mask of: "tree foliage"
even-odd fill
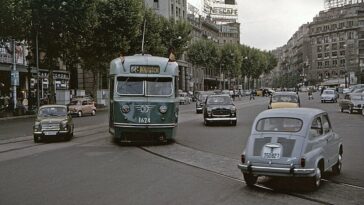
[[[189,62],[190,62],[194,65],[206,68],[210,68],[211,67],[213,68],[218,66],[219,58],[219,49],[216,44],[211,41],[210,41],[203,39],[197,41],[189,46],[187,54]]]
[[[188,59],[193,65],[209,68],[207,67],[212,67],[216,69],[220,69],[220,65],[223,72],[226,72],[230,74],[230,77],[236,78],[240,76],[245,76],[249,78],[257,79],[264,73],[268,73],[277,65],[277,61],[274,56],[269,52],[264,51],[244,45],[232,44],[226,44],[221,47],[219,47],[211,41],[204,40],[200,40],[191,44],[188,51]]]

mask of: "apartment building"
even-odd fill
[[[317,81],[325,81],[337,79],[340,84],[355,84],[360,82],[364,82],[363,69],[364,71],[364,3],[357,3],[355,4],[349,4],[342,6],[329,9],[325,11],[321,11],[318,16],[315,17],[310,25],[309,33],[312,47],[312,60],[310,74],[311,78],[316,78]]]

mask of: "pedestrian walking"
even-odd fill
[[[312,90],[310,88],[308,91],[308,98],[309,100],[313,99]]]
[[[255,95],[254,97],[255,93],[255,90],[252,90],[250,93],[250,100],[253,100],[251,99],[255,100]]]
[[[242,93],[240,88],[238,91],[238,95],[239,99],[242,97]]]

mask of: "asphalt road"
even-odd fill
[[[252,123],[257,113],[267,108],[268,98],[258,98],[254,101],[245,100],[236,102],[238,109],[238,123],[236,127],[228,126],[203,126],[202,114],[195,114],[194,104],[181,105],[180,120],[175,143],[161,146],[149,146],[139,147],[114,145],[107,132],[107,113],[99,112],[96,117],[75,118],[76,128],[75,138],[70,142],[57,142],[34,144],[24,129],[19,129],[18,123],[32,123],[31,119],[8,121],[8,127],[1,122],[0,131],[2,137],[4,129],[8,129],[7,136],[19,137],[0,141],[0,204],[364,204],[364,179],[363,174],[364,160],[360,159],[364,153],[363,149],[364,141],[362,137],[364,117],[357,114],[340,113],[336,103],[320,104],[316,94],[314,101],[308,101],[306,95],[302,94],[301,98],[303,107],[316,107],[324,109],[329,113],[335,131],[344,137],[344,152],[343,173],[339,176],[326,175],[320,190],[313,192],[301,188],[306,184],[288,179],[261,179],[258,186],[252,189],[246,187],[236,166],[250,131]]]
[[[17,118],[5,120],[4,119],[0,119],[0,140],[4,140],[9,139],[21,137],[31,136],[32,134],[35,117],[33,116],[22,116],[25,118]],[[104,123],[108,120],[108,110],[104,109],[97,111],[97,112],[95,117],[91,116],[77,117],[73,117],[73,122],[74,120],[75,127],[82,127]]]

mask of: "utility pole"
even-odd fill
[[[40,105],[40,101],[39,96],[40,92],[39,91],[40,88],[39,83],[39,55],[38,40],[38,30],[36,33],[36,62],[37,78],[37,109],[39,109]],[[42,79],[42,83],[43,85],[43,81]]]
[[[16,70],[16,50],[15,39],[12,40],[13,48],[13,73],[12,78],[13,76],[13,83],[12,81],[13,87],[13,96],[14,112],[17,106],[17,86],[19,78],[19,75]]]

